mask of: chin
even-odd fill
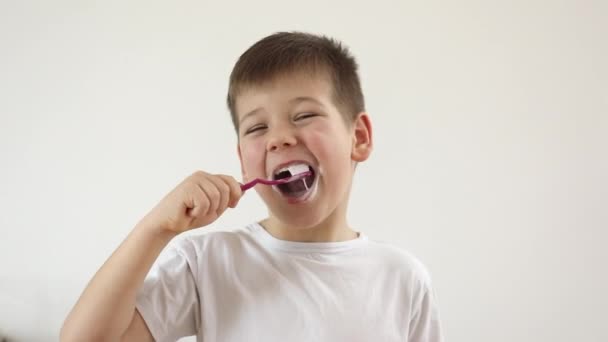
[[[322,210],[310,208],[297,208],[292,206],[286,210],[283,208],[278,208],[278,210],[271,210],[271,212],[273,219],[280,222],[284,225],[294,229],[303,230],[315,227],[322,223],[330,215]]]

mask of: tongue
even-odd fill
[[[288,183],[282,184],[277,186],[282,193],[286,196],[294,197],[298,197],[303,195],[309,190],[312,185],[314,181],[314,176],[307,176],[305,177]]]
[[[299,179],[299,180],[279,185],[279,188],[284,194],[289,195],[296,195],[301,192],[308,190],[308,188],[305,183],[303,179]]]

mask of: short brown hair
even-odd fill
[[[236,63],[230,75],[227,103],[235,129],[238,131],[238,120],[236,110],[236,98],[241,90],[245,87],[257,85],[271,80],[278,76],[301,70],[312,72],[325,72],[333,84],[333,99],[340,110],[345,120],[349,124],[353,122],[358,114],[365,110],[364,99],[358,74],[358,65],[354,57],[350,52],[341,42],[329,37],[300,32],[277,32],[258,41],[242,54]]]

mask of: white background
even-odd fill
[[[0,332],[15,341],[55,341],[65,316],[91,277],[139,219],[171,188],[196,169],[239,175],[236,141],[225,103],[228,75],[238,56],[255,41],[278,30],[302,30],[340,38],[358,57],[367,106],[374,124],[375,152],[370,160],[358,168],[348,217],[353,226],[377,240],[390,241],[416,254],[430,269],[438,296],[446,341],[531,341],[535,342],[608,341],[607,313],[608,301],[608,207],[608,3],[604,1],[298,1],[98,1],[1,1],[0,19]],[[265,216],[265,207],[253,192],[211,228],[234,228]]]

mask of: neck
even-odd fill
[[[331,215],[321,222],[315,225],[308,227],[295,227],[279,220],[275,217],[271,216],[259,223],[273,236],[278,239],[282,240],[298,242],[338,242],[356,239],[359,234],[350,228],[346,220],[345,209],[341,208],[334,211]]]

